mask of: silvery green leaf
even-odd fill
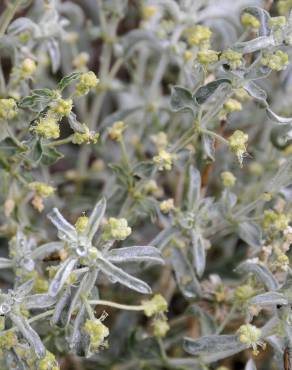
[[[37,333],[35,332],[29,324],[26,319],[21,316],[15,315],[14,313],[10,313],[9,316],[12,321],[14,324],[16,326],[23,336],[29,343],[32,347],[36,354],[38,358],[40,358],[44,357],[46,353],[46,349]]]
[[[276,304],[284,305],[288,304],[288,301],[283,294],[276,292],[265,292],[267,293],[260,294],[253,297],[248,301],[252,304],[253,304],[261,306],[270,305],[278,305]]]
[[[210,363],[230,356],[240,352],[247,348],[246,345],[242,344],[238,339],[237,335],[214,335],[210,336],[205,336],[198,339],[184,338],[183,346],[185,351],[195,356],[200,356],[200,358],[203,362]]]
[[[123,120],[130,115],[138,111],[144,107],[141,105],[135,106],[137,107],[127,109],[119,110],[107,116],[101,123],[100,127],[102,128],[107,127],[117,121]]]
[[[53,73],[56,73],[60,66],[61,60],[59,44],[57,40],[55,39],[50,39],[47,43],[47,47],[51,62],[52,70]]]
[[[267,287],[267,289],[271,290],[275,290],[279,288],[279,285],[277,281],[272,274],[266,267],[253,262],[252,262],[247,261],[242,263],[237,267],[236,271],[240,272],[241,273],[251,273],[255,274],[262,284]]]
[[[162,6],[165,10],[165,12],[171,16],[171,18],[175,20],[175,21],[179,21],[180,15],[181,13],[180,8],[176,1],[174,0],[158,0],[157,3]]]
[[[137,29],[129,32],[125,35],[122,41],[123,46],[125,55],[128,56],[132,51],[139,43],[146,42],[150,47],[158,50],[160,49],[161,51],[161,42],[159,42],[157,38],[153,32],[146,30],[141,30]]]
[[[81,72],[74,72],[62,78],[58,84],[58,90],[62,91],[73,82],[79,78],[81,74]]]
[[[187,298],[192,298],[197,297],[201,295],[201,288],[199,283],[189,262],[184,255],[182,251],[178,248],[173,248],[171,257],[176,278],[179,287],[183,294]]]
[[[31,252],[31,257],[34,259],[40,259],[40,260],[52,254],[53,253],[57,252],[64,248],[64,243],[62,242],[52,242],[41,245],[40,247],[38,247]]]
[[[86,229],[86,233],[89,240],[92,240],[94,236],[97,231],[101,221],[103,219],[106,208],[106,200],[107,199],[103,198],[99,201],[98,201],[93,210],[89,218],[88,224]]]
[[[204,151],[207,157],[211,159],[213,161],[215,161],[215,139],[209,135],[205,134],[203,134],[202,137],[202,142]]]
[[[256,366],[253,360],[254,359],[249,359],[248,362],[247,362],[244,370],[257,370]]]
[[[240,222],[238,226],[239,235],[242,240],[244,241],[249,245],[255,248],[260,248],[262,245],[262,237],[261,228],[257,225],[251,222],[247,221],[243,222]]]
[[[212,316],[198,305],[194,304],[193,304],[187,309],[186,314],[190,314],[196,317],[197,318],[199,317],[200,324],[201,330],[201,335],[205,336],[206,335],[210,335],[216,332],[216,324],[213,316]]]
[[[76,240],[77,236],[77,233],[75,229],[62,215],[57,208],[53,208],[53,209],[47,216],[50,220],[55,226],[58,230],[58,235],[60,239],[67,241],[68,239],[71,240]]]
[[[26,17],[19,17],[11,23],[7,29],[7,32],[11,35],[16,35],[25,31],[30,31],[34,32],[38,30],[39,26],[30,19]]]
[[[262,8],[258,7],[248,7],[244,9],[244,13],[248,13],[252,15],[257,18],[260,22],[259,35],[262,36],[268,36],[270,33],[270,28],[269,24],[270,16],[268,12]]]
[[[230,79],[222,78],[224,79],[220,79],[210,82],[203,86],[198,89],[194,95],[196,102],[200,105],[204,103],[215,93],[219,86],[226,85],[226,84],[230,85],[231,83]]]
[[[8,259],[9,258],[0,257],[0,269],[11,268],[12,268],[13,264],[12,260]]]
[[[269,36],[261,36],[257,38],[244,42],[237,43],[234,45],[234,49],[244,54],[251,53],[267,48],[272,47],[277,45],[277,44],[273,36]]]
[[[65,308],[69,303],[71,296],[71,286],[68,286],[62,294],[60,298],[58,300],[55,306],[54,312],[51,318],[50,322],[52,326],[58,324],[58,323],[60,320],[62,313]]]
[[[81,332],[81,328],[85,320],[85,316],[86,310],[84,304],[80,307],[80,309],[74,321],[72,332],[72,333],[69,339],[69,345],[71,349],[77,350],[77,348],[79,345],[81,341],[82,336]]]
[[[85,133],[85,129],[83,125],[78,121],[75,113],[71,112],[70,113],[68,117],[68,122],[72,130],[75,132],[81,133]]]
[[[157,248],[149,246],[133,246],[129,247],[125,247],[110,250],[105,256],[109,261],[113,263],[134,262],[147,262],[157,264],[164,264],[164,260],[161,256],[160,252]]]
[[[202,235],[194,230],[192,230],[191,233],[192,249],[193,257],[193,261],[196,272],[200,278],[203,274],[205,269],[206,263],[206,252]]]
[[[266,111],[268,118],[272,120],[274,122],[276,122],[280,124],[287,124],[292,123],[292,117],[283,117],[276,114],[269,108],[267,108]]]
[[[201,177],[200,173],[197,169],[190,165],[188,173],[189,176],[188,183],[187,206],[188,210],[193,210],[197,208],[199,203],[201,187]]]
[[[112,280],[126,286],[131,289],[144,294],[150,294],[152,291],[148,284],[141,280],[128,274],[120,268],[114,265],[108,261],[102,258],[98,258],[97,261],[98,266],[102,272]]]
[[[256,84],[252,81],[249,81],[245,83],[243,87],[247,92],[252,97],[262,105],[260,106],[267,108],[268,106],[267,100],[267,96],[266,92],[262,89]]]
[[[72,299],[69,307],[67,316],[66,321],[66,325],[68,325],[71,319],[73,312],[77,305],[79,300],[80,300],[81,295],[88,296],[92,290],[95,285],[98,273],[97,269],[86,273],[82,279],[80,284],[74,295],[73,299]]]
[[[171,89],[171,98],[170,103],[171,107],[174,112],[185,111],[190,111],[194,113],[196,109],[196,106],[195,101],[191,92],[191,91],[181,86],[173,86]]]
[[[33,288],[34,284],[34,279],[30,279],[18,287],[17,287],[15,291],[17,296],[22,298],[26,296]]]
[[[157,247],[161,251],[165,248],[170,241],[178,232],[174,227],[171,226],[161,231],[150,243],[153,246]]]
[[[36,309],[47,308],[55,304],[56,302],[56,298],[51,296],[47,294],[35,294],[33,295],[27,296],[24,301],[25,308],[28,309]]]
[[[63,287],[66,281],[74,268],[77,261],[77,259],[71,257],[64,261],[60,266],[57,272],[50,285],[49,290],[49,295],[53,296],[53,297],[57,295]]]

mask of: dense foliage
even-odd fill
[[[0,368],[20,370],[95,369],[122,370],[176,369],[181,370],[292,369],[292,274],[289,249],[292,242],[292,65],[288,62],[292,51],[292,1],[219,0],[8,0],[0,4],[0,260]]]

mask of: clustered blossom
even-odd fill
[[[10,120],[16,117],[17,113],[18,113],[16,101],[14,99],[10,98],[8,99],[0,99],[0,119],[6,120]]]
[[[250,27],[256,29],[258,29],[260,27],[260,23],[258,19],[256,17],[249,13],[244,12],[241,17],[241,21],[242,25],[246,27]]]
[[[243,158],[246,152],[246,146],[248,139],[248,135],[243,132],[239,130],[236,130],[228,139],[230,148],[232,152],[236,155],[238,159],[240,164],[242,164]]]
[[[276,71],[280,71],[284,69],[288,66],[289,61],[289,57],[288,54],[280,50],[279,50],[275,52],[276,53],[263,55],[261,62],[263,65],[268,67]]]
[[[265,344],[262,339],[261,341],[261,336],[262,334],[260,329],[255,326],[250,324],[240,326],[237,332],[238,336],[240,342],[252,348],[253,350],[254,355],[257,355],[259,352],[257,348],[259,346],[263,348],[265,348]]]
[[[83,328],[85,333],[90,337],[90,349],[92,352],[96,352],[102,347],[106,346],[106,342],[105,340],[107,336],[108,338],[109,333],[109,329],[102,323],[100,319],[93,319],[95,320],[87,319],[85,323]]]
[[[103,237],[104,240],[116,239],[117,240],[123,240],[127,238],[131,233],[132,231],[130,227],[128,225],[127,220],[123,218],[119,219],[111,217],[106,224],[104,228]]]
[[[236,182],[236,178],[232,173],[228,171],[225,171],[221,173],[222,184],[223,182],[224,187],[230,187],[234,186]]]
[[[117,141],[121,141],[123,132],[126,128],[126,126],[124,122],[122,121],[118,121],[114,123],[112,127],[108,129],[108,134],[111,140]]]
[[[225,61],[227,61],[232,69],[236,69],[240,67],[241,66],[243,62],[241,53],[231,49],[227,49],[221,54],[220,59],[220,60]]]
[[[173,155],[169,152],[165,150],[160,150],[157,155],[153,157],[153,161],[158,165],[158,170],[162,171],[163,170],[167,170],[167,171],[171,170],[173,162]]]
[[[79,96],[86,95],[89,91],[97,86],[99,82],[99,80],[94,73],[95,72],[90,71],[88,72],[86,72],[81,75],[78,83],[76,86],[76,94]]]

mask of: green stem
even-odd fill
[[[72,142],[72,140],[74,135],[71,135],[66,138],[58,140],[51,142],[46,145],[48,147],[53,147],[62,145]]]
[[[237,304],[235,303],[234,303],[231,308],[231,309],[219,327],[216,332],[217,335],[221,333],[224,329],[228,322],[232,319],[233,315],[237,308]]]
[[[115,302],[103,300],[90,300],[87,302],[91,305],[100,305],[107,306],[119,309],[131,311],[142,311],[144,310],[144,306],[142,305],[132,305],[120,304]]]
[[[13,18],[15,13],[16,13],[17,9],[21,2],[21,0],[19,0],[14,3],[11,1],[9,1],[7,6],[0,19],[0,37],[4,35],[9,24]]]

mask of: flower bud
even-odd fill
[[[122,138],[122,134],[126,127],[125,123],[122,121],[116,121],[113,125],[112,127],[108,128],[108,134],[111,140],[118,141],[120,141]]]
[[[225,171],[221,173],[221,177],[224,187],[230,187],[234,186],[236,182],[236,178],[232,173],[228,171]]]
[[[119,219],[111,217],[106,224],[104,228],[103,237],[104,240],[112,240],[110,239],[117,240],[124,240],[130,235],[132,231],[130,227],[128,225],[127,220],[123,218]]]
[[[214,63],[218,61],[218,52],[217,52],[213,50],[202,50],[198,52],[197,57],[198,61],[202,64],[206,64],[205,65]]]
[[[75,224],[75,227],[78,233],[83,233],[86,229],[88,225],[89,219],[88,217],[83,215],[84,216],[80,216],[77,220]]]
[[[172,167],[173,155],[165,150],[160,150],[157,156],[154,156],[153,159],[154,163],[158,165],[158,170],[162,171],[163,170],[171,170]]]
[[[153,330],[154,336],[160,338],[165,337],[170,328],[168,323],[166,319],[155,319],[152,325],[153,325]]]
[[[174,201],[171,197],[170,199],[165,200],[161,202],[159,206],[161,211],[164,213],[168,213],[172,210],[174,209]]]
[[[43,117],[38,121],[37,125],[33,129],[35,133],[47,139],[55,139],[59,138],[60,134],[60,130],[59,125],[56,118],[50,115]]]
[[[256,17],[249,13],[243,13],[241,17],[241,22],[243,26],[248,27],[255,29],[258,29],[260,27],[260,23],[258,19]]]
[[[158,294],[156,294],[151,300],[147,301],[143,301],[142,304],[144,308],[144,314],[148,317],[150,317],[154,315],[159,313],[163,313],[167,311],[168,307],[167,302],[162,295]]]
[[[17,107],[16,103],[14,99],[8,98],[10,99],[0,99],[0,119],[9,120],[13,119],[17,114]]]
[[[95,88],[98,84],[99,80],[94,73],[95,72],[90,71],[82,74],[78,83],[76,86],[76,92],[77,96],[86,95],[89,91],[91,88]]]

